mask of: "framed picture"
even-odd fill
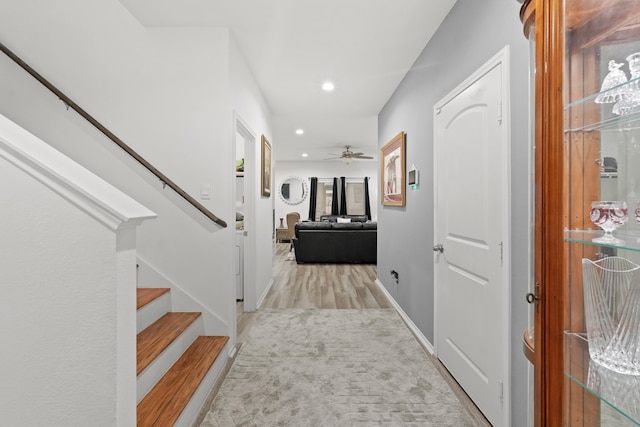
[[[382,199],[382,204],[386,206],[405,206],[405,136],[404,132],[400,132],[381,149],[380,158],[381,191]]]
[[[272,175],[271,164],[272,163],[271,146],[267,139],[262,134],[261,140],[262,144],[261,155],[261,192],[262,196],[270,197],[271,191],[271,179]]]

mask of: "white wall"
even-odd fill
[[[6,184],[0,194],[0,233],[2,240],[0,247],[0,333],[3,342],[0,354],[0,425],[116,425],[116,359],[117,335],[116,234],[0,157],[0,180]],[[136,364],[133,352],[131,365]]]
[[[379,185],[378,175],[380,166],[376,160],[362,161],[355,160],[351,165],[347,165],[340,161],[276,161],[274,184],[276,228],[279,224],[279,218],[283,218],[286,227],[286,214],[290,212],[298,212],[303,220],[308,219],[309,207],[309,196],[303,202],[297,205],[286,204],[282,199],[278,191],[280,185],[287,177],[296,176],[303,178],[308,186],[310,177],[326,178],[341,177],[341,176],[359,178],[369,177],[369,189],[372,220],[377,221]]]
[[[183,291],[175,309],[189,309],[184,305],[193,298],[205,312],[207,333],[226,335],[233,318],[233,264],[232,260],[234,209],[228,200],[233,200],[233,150],[231,146],[231,111],[229,99],[229,35],[226,29],[198,28],[144,28],[117,2],[63,0],[55,2],[14,2],[5,6],[0,18],[0,40],[172,180],[198,200],[202,186],[212,188],[212,199],[199,201],[216,215],[229,223],[231,227],[221,230],[170,190],[162,190],[161,184],[80,119],[2,55],[0,91],[0,111],[158,213],[158,220],[143,225],[138,232],[138,251],[146,266],[151,266]],[[140,275],[141,285],[158,286],[146,282],[143,269]]]

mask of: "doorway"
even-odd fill
[[[242,215],[242,230],[235,229],[234,248],[236,252],[234,259],[234,269],[236,273],[236,280],[234,292],[234,310],[236,320],[238,311],[246,312],[255,311],[257,298],[255,287],[249,285],[255,282],[256,247],[255,196],[255,185],[251,184],[257,179],[255,154],[256,140],[256,135],[239,115],[234,113],[233,130],[233,161],[236,166],[239,160],[243,160],[242,173],[234,167],[234,178],[235,182],[234,191],[234,211]]]
[[[510,382],[509,355],[510,248],[509,213],[510,200],[509,145],[510,132],[508,100],[509,76],[509,51],[506,47],[434,106],[434,155],[435,219],[434,224],[435,348],[437,356],[492,424],[497,427],[509,425],[509,386]]]

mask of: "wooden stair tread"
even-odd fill
[[[230,337],[212,336],[200,336],[193,343],[137,406],[137,427],[161,425],[171,426],[175,423],[227,342]]]
[[[170,291],[170,288],[137,288],[137,310],[159,297]]]
[[[137,335],[137,376],[184,331],[202,314],[198,312],[171,312],[166,314]]]

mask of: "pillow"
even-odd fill
[[[338,217],[337,220],[338,223],[350,223],[351,221],[351,219],[349,218],[344,218]]]

